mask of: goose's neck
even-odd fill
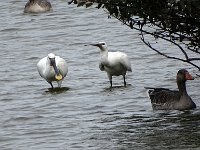
[[[179,89],[179,93],[182,95],[187,95],[186,85],[186,81],[177,81],[178,89]]]

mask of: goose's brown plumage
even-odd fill
[[[192,101],[191,97],[187,94],[186,85],[187,84],[185,84],[187,80],[193,80],[194,78],[190,75],[188,71],[184,69],[182,69],[178,71],[176,81],[177,79],[178,91],[171,90],[164,88],[146,88],[149,89],[148,94],[149,92],[149,97],[150,97],[153,109],[165,109],[182,110],[186,110],[196,108],[196,104]]]
[[[51,3],[47,0],[29,0],[26,4],[24,10],[25,13],[33,13],[46,12],[52,10],[52,8]]]

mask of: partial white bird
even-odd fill
[[[26,4],[24,10],[25,13],[35,13],[46,12],[52,10],[52,8],[51,3],[47,0],[29,0]]]
[[[55,54],[51,53],[49,53],[48,56],[45,57],[40,60],[37,64],[37,68],[39,73],[41,77],[45,79],[51,86],[53,88],[52,80],[53,81],[57,81],[58,85],[58,87],[61,87],[62,81],[67,74],[68,72],[68,66],[65,60],[59,56],[55,56]]]
[[[133,72],[132,71],[131,64],[129,59],[127,55],[125,53],[117,51],[118,52],[108,52],[106,43],[104,42],[100,42],[96,44],[90,44],[90,45],[99,47],[100,49],[100,60],[99,67],[101,71],[106,71],[110,82],[111,88],[112,86],[112,76],[117,76],[122,75],[124,80],[124,86],[126,86],[126,82],[125,77],[127,71]]]

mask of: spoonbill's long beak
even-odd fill
[[[97,46],[100,44],[86,44],[83,46],[90,46],[88,45]]]
[[[94,46],[99,46],[99,44],[88,44]]]
[[[55,58],[50,58],[51,67],[52,65],[55,71],[56,76],[55,77],[57,80],[61,80],[63,78],[58,69],[56,65]]]
[[[88,45],[96,46],[100,48],[102,45],[98,43],[96,44],[90,44]]]

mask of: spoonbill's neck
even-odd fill
[[[100,47],[100,51],[101,59],[103,59],[104,60],[108,58],[108,50],[106,48]]]
[[[50,70],[48,69],[53,68],[53,66],[52,66],[49,58],[47,58],[46,65],[46,70]]]

